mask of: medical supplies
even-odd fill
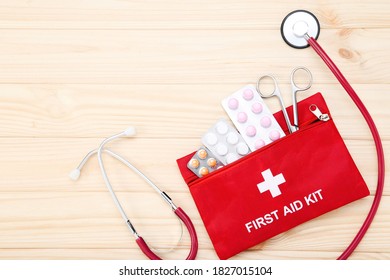
[[[297,101],[297,92],[307,90],[311,87],[313,79],[311,72],[306,67],[297,67],[292,70],[290,77],[290,81],[292,92],[293,123],[292,125],[276,79],[273,75],[264,75],[259,78],[256,87],[249,85],[244,87],[222,101],[222,105],[237,129],[239,133],[223,119],[220,120],[207,131],[202,138],[202,143],[225,165],[229,164],[251,152],[261,148],[270,143],[279,139],[285,135],[279,124],[276,120],[263,100],[263,98],[277,97],[280,103],[287,128],[291,134],[299,129]],[[196,154],[192,160],[188,163],[188,167],[198,176],[202,177],[215,170],[206,163],[199,168],[199,159]],[[302,87],[297,85],[295,78],[296,73],[301,70],[306,73],[309,79],[307,85]],[[267,78],[272,79],[274,86],[273,91],[266,95],[260,88],[261,82]]]
[[[203,145],[207,147],[207,149],[202,148],[196,152],[194,156],[187,164],[188,168],[195,173],[198,177],[202,177],[218,169],[207,164],[207,161],[199,157],[200,153],[206,154],[212,158],[218,159],[220,163],[218,167],[230,164],[235,161],[247,155],[251,152],[261,148],[268,144],[285,136],[285,134],[256,89],[253,85],[247,85],[222,101],[222,106],[225,110],[234,124],[236,128],[232,127],[226,120],[221,119],[216,123],[203,135],[202,140]],[[275,81],[275,90],[273,94],[278,91],[277,85]],[[296,70],[294,70],[292,76],[293,77]],[[283,109],[285,104],[282,104]]]
[[[229,164],[242,157],[246,155],[250,152],[248,146],[245,142],[241,135],[230,125],[223,119],[221,119],[207,131],[202,138],[202,143],[221,161],[224,165]]]
[[[326,103],[321,94],[317,93],[299,102],[297,107],[299,111],[301,124],[299,130],[267,145],[201,178],[192,173],[187,167],[187,163],[193,155],[192,153],[177,160],[180,171],[188,186],[212,243],[220,259],[226,259],[300,224],[368,195],[369,190],[346,147],[336,127]],[[285,121],[283,112],[279,111],[273,115],[284,131],[288,133],[288,127]],[[291,105],[285,109],[292,116],[293,109]]]
[[[248,85],[221,101],[223,107],[240,133],[223,121],[219,121],[202,137],[202,141],[217,156],[225,156],[219,159],[226,165],[212,174],[204,173],[208,180],[199,180],[190,175],[184,165],[191,155],[185,156],[177,161],[183,177],[188,185],[218,256],[223,260],[297,225],[369,194],[368,188],[363,180],[331,118],[325,102],[319,93],[300,102],[298,107],[297,92],[307,90],[311,87],[313,79],[310,71],[304,67],[297,67],[292,70],[290,77],[292,106],[286,107],[275,77],[269,74],[259,77],[256,87]],[[230,161],[228,155],[232,151],[237,153],[237,148],[233,147],[229,150],[226,145],[236,143],[241,136],[251,150]],[[262,99],[277,96],[282,110],[273,116]],[[308,75],[308,83],[302,87],[296,85],[295,76],[300,69]],[[275,87],[271,93],[265,94],[260,87],[265,78],[271,78]],[[348,175],[349,179],[340,189],[340,184]],[[326,167],[318,169],[317,162],[321,162],[321,166]],[[230,133],[234,133],[235,137],[226,137]],[[234,227],[234,235],[228,232]],[[284,138],[286,132],[291,134]],[[302,119],[299,124],[299,114]]]
[[[251,85],[247,85],[222,101],[222,105],[241,135],[248,145],[251,151],[254,151],[286,135],[285,134],[260,96],[255,87]]]
[[[213,155],[211,151],[210,151],[205,147],[202,146],[194,155],[190,160],[187,165],[189,169],[195,173],[198,177],[202,177],[214,171],[223,166],[222,162],[221,162]]]
[[[311,72],[307,68],[303,67],[298,67],[292,70],[290,77],[290,82],[292,90],[292,95],[293,117],[293,125],[291,124],[290,119],[287,113],[285,105],[279,88],[276,79],[273,75],[265,75],[259,78],[257,84],[257,90],[262,98],[277,97],[281,106],[284,117],[290,133],[297,131],[299,128],[298,114],[297,103],[297,99],[296,94],[300,91],[306,91],[311,87],[313,79]],[[300,70],[305,71],[309,78],[309,82],[305,87],[301,87],[296,84],[295,79],[295,73]],[[261,81],[266,78],[272,78],[274,85],[274,90],[270,94],[266,94],[261,91],[260,87]]]

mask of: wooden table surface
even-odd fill
[[[113,203],[100,175],[96,157],[88,163],[78,182],[72,182],[67,176],[89,150],[96,148],[103,138],[116,133],[133,124],[138,130],[137,138],[118,140],[111,148],[127,157],[173,198],[193,219],[199,238],[198,259],[213,259],[217,258],[190,194],[179,173],[175,160],[200,146],[200,137],[218,118],[226,116],[220,105],[221,100],[246,84],[254,83],[261,74],[272,72],[280,79],[282,91],[289,92],[288,78],[292,67],[304,65],[313,72],[314,84],[310,90],[300,95],[299,100],[321,91],[327,101],[337,126],[371,191],[370,196],[296,227],[238,255],[232,259],[334,259],[346,248],[364,220],[372,202],[377,180],[377,167],[375,149],[368,128],[359,112],[337,81],[312,49],[296,50],[287,46],[280,37],[279,26],[285,15],[294,9],[307,9],[318,17],[322,28],[319,41],[351,83],[371,113],[379,129],[388,161],[390,145],[390,70],[390,2],[386,0],[263,1],[205,0],[128,1],[118,0],[87,1],[34,0],[28,1],[0,0],[0,259],[144,259]],[[162,256],[169,259],[180,259],[186,256],[189,248],[189,237],[185,231],[176,251],[168,252],[181,236],[179,223],[164,202],[134,174],[112,159],[107,158],[111,179],[118,196],[138,230],[153,247],[160,248]],[[390,186],[387,182],[379,211],[366,236],[353,255],[353,259],[390,259]],[[276,100],[269,103],[273,112],[278,109]]]

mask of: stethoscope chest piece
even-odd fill
[[[318,19],[311,13],[307,11],[303,10],[297,10],[290,13],[286,16],[282,22],[281,27],[281,34],[283,39],[286,43],[292,47],[297,48],[305,48],[309,46],[307,39],[305,36],[309,36],[317,39],[319,35],[320,31],[320,27]]]

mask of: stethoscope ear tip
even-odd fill
[[[80,175],[80,170],[76,168],[77,169],[72,170],[69,174],[69,178],[74,181],[77,181],[79,179]]]
[[[128,127],[123,133],[124,135],[129,137],[134,136],[136,135],[136,131],[135,127]]]

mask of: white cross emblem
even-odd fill
[[[269,190],[273,198],[280,195],[281,193],[279,186],[281,184],[286,182],[286,181],[282,173],[279,174],[275,176],[274,177],[270,169],[268,169],[264,171],[263,170],[262,175],[265,181],[258,184],[257,185],[258,188],[261,194]]]

